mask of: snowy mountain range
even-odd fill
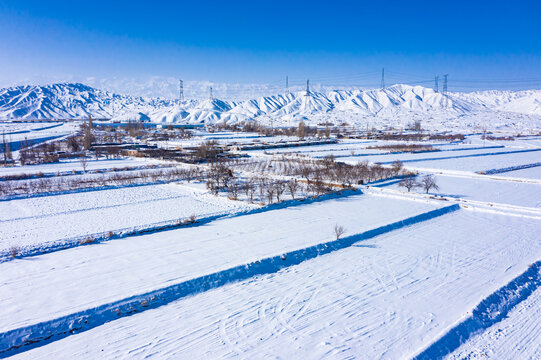
[[[424,118],[457,118],[479,114],[517,114],[531,116],[538,121],[541,117],[541,90],[513,91],[487,91],[468,93],[450,93],[446,96],[431,89],[419,86],[395,85],[382,90],[335,90],[323,92],[310,92],[300,91],[239,101],[213,99],[185,101],[181,103],[177,100],[119,95],[78,83],[63,83],[44,86],[18,86],[0,90],[0,119],[83,119],[90,115],[94,118],[112,119],[121,121],[138,120],[162,123],[181,123],[198,124],[224,121],[228,123],[256,120],[264,122],[272,121],[276,124],[291,124],[302,120],[312,122],[330,121],[335,122],[355,122],[369,119],[382,120],[401,119],[407,121],[420,116]]]

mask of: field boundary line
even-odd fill
[[[383,234],[454,212],[461,208],[456,204],[429,211],[357,234],[331,241],[261,259],[256,259],[249,263],[198,277],[159,289],[98,306],[58,318],[0,333],[0,358],[11,356],[61,339],[73,334],[89,330],[111,321],[150,309],[159,307],[188,296],[200,293],[232,283],[248,279],[258,275],[275,273],[282,269],[293,266],[326,254],[349,247],[358,242],[376,237]]]

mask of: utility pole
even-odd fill
[[[179,101],[181,104],[184,100],[183,84],[183,80],[179,80]]]
[[[381,83],[381,90],[384,90],[385,88],[384,72],[384,68],[382,68]]]
[[[439,76],[435,76],[435,85],[434,89],[435,93],[438,93],[439,92],[439,88],[438,84]]]
[[[310,96],[309,83],[309,78],[307,81],[307,84],[305,96]]]

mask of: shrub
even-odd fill
[[[9,251],[10,255],[12,258],[16,258],[20,253],[20,249],[18,247],[14,246],[12,247],[11,247]]]
[[[95,242],[95,239],[93,237],[89,237],[87,238],[82,240],[78,243],[81,245],[91,244]]]

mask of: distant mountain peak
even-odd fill
[[[254,120],[265,121],[272,119],[278,123],[290,124],[305,119],[313,118],[314,122],[330,120],[343,121],[347,119],[354,121],[371,118],[409,119],[416,114],[426,116],[456,116],[482,112],[510,112],[534,115],[541,115],[541,90],[521,91],[487,91],[471,93],[451,93],[444,95],[429,88],[398,84],[383,89],[361,90],[333,90],[326,92],[311,91],[309,95],[304,91],[257,97],[249,100],[235,101],[218,99],[194,100],[185,101],[181,104],[174,100],[125,96],[94,88],[83,83],[61,83],[42,86],[27,85],[0,89],[0,119],[83,119],[91,115],[95,118],[114,119],[121,121],[136,120],[159,122],[213,123],[220,121],[231,123]]]

